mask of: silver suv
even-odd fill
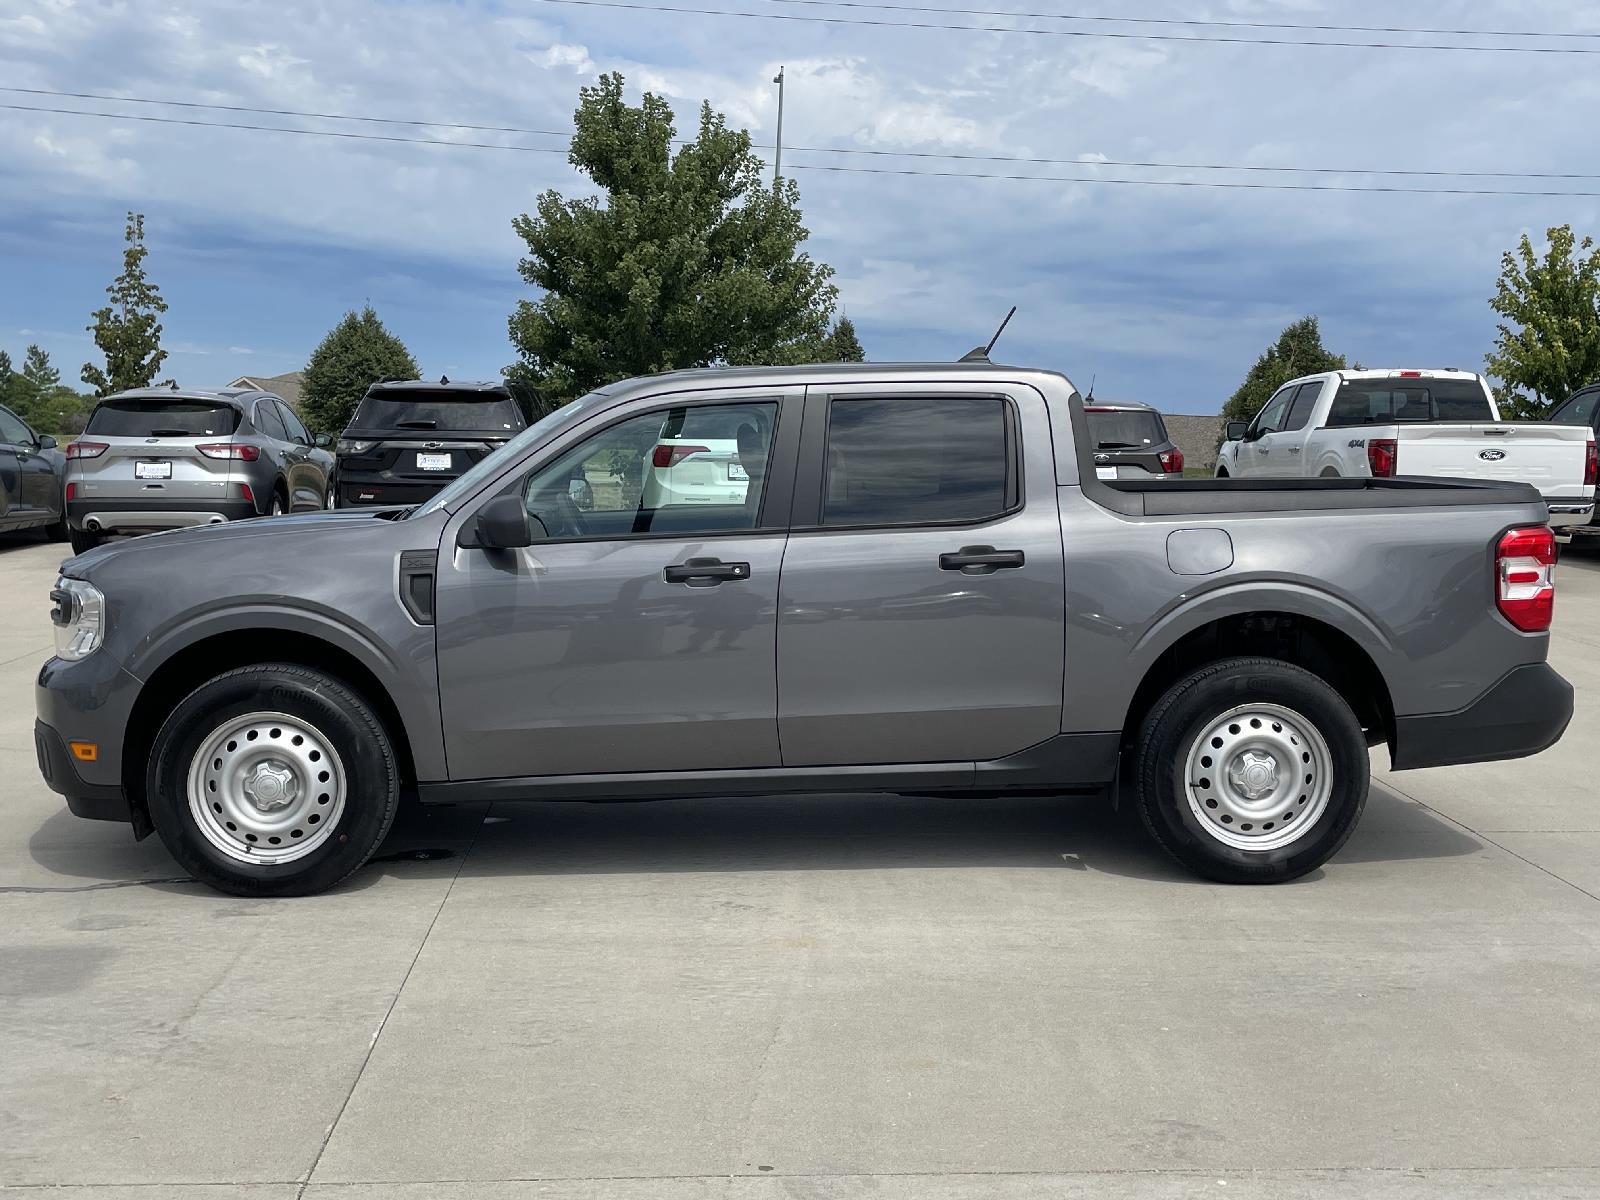
[[[174,387],[129,390],[103,399],[90,414],[83,436],[67,447],[66,506],[72,548],[81,554],[112,533],[136,533],[331,507],[331,482],[334,460],[326,434],[313,438],[289,405],[272,393],[252,389],[186,390]]]

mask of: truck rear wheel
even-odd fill
[[[1295,879],[1323,865],[1346,843],[1363,811],[1369,789],[1369,758],[1361,726],[1345,700],[1319,676],[1275,659],[1234,658],[1211,664],[1174,683],[1152,708],[1140,729],[1135,760],[1139,811],[1149,832],[1183,865],[1205,878],[1231,883],[1272,883]]]
[[[231,670],[205,683],[178,705],[157,733],[148,770],[146,793],[156,831],[178,862],[201,882],[236,896],[311,895],[338,884],[367,861],[389,830],[398,804],[399,775],[387,732],[368,704],[339,680],[293,664],[268,664]]]

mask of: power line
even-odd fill
[[[842,25],[1011,34],[1089,39],[1113,39],[1147,42],[1217,43],[1222,44],[1527,54],[1600,55],[1600,47],[1487,46],[1432,43],[1255,38],[1229,35],[1188,35],[1100,30],[1026,29],[1004,26],[892,20],[670,6],[624,0],[532,0],[537,3],[749,19]]]
[[[864,0],[762,0],[767,3],[817,7],[833,7],[1031,19],[1166,26],[1257,29],[1311,32],[1368,33],[1449,36],[1600,39],[1600,32],[1578,32],[1436,28],[1334,24],[1316,24],[1186,18],[1163,18],[958,8],[892,3],[871,3]]]
[[[1450,170],[1284,166],[1071,158],[839,147],[789,146],[790,151],[799,153],[1098,168],[1102,167],[1283,174],[1358,175],[1401,177],[1600,180],[1600,173]],[[111,94],[0,86],[0,92],[228,112],[481,132],[497,132],[570,138],[573,131],[501,125],[485,125],[446,121],[393,118],[302,110],[290,110]],[[32,110],[16,105],[24,110],[86,115],[79,110],[44,108]],[[447,145],[468,145],[455,140],[400,139]],[[752,143],[755,149],[773,149],[771,145]],[[277,125],[261,129],[292,132]],[[674,139],[674,144],[689,145],[689,139]],[[488,148],[512,149],[516,147],[496,146]]]
[[[968,179],[1284,191],[1363,192],[1402,194],[1488,196],[1600,198],[1600,191],[1449,188],[1416,188],[1381,185],[1303,184],[1247,181],[1127,179],[1102,176],[1068,176],[920,170],[905,168],[862,167],[804,163],[791,165],[791,169],[847,173]],[[566,154],[566,147],[540,147],[326,130],[315,130],[235,122],[218,122],[140,114],[125,114],[51,107],[0,103],[0,110],[19,111],[115,120],[387,143],[411,144],[498,151]],[[1084,163],[1085,167],[1109,164]]]

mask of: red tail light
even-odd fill
[[[1159,458],[1163,471],[1170,474],[1181,474],[1184,469],[1184,457],[1181,450],[1175,450],[1160,452]]]
[[[255,499],[252,489],[248,483],[240,483],[239,486],[243,499],[254,505]]]
[[[252,462],[259,458],[259,447],[249,444],[228,442],[197,445],[196,449],[205,456],[216,459],[225,459]]]
[[[76,487],[76,482],[68,482],[65,487],[64,499],[69,502],[73,501],[75,497]]]
[[[691,445],[667,443],[662,443],[655,446],[652,456],[652,465],[656,468],[669,468],[693,454],[710,452],[710,447],[702,445]]]
[[[65,448],[65,456],[69,459],[84,459],[97,457],[109,449],[109,444],[79,440],[71,443]]]
[[[1395,475],[1397,462],[1397,439],[1377,438],[1368,440],[1367,453],[1371,474],[1375,478],[1390,478]]]
[[[1555,586],[1556,547],[1552,530],[1547,526],[1512,529],[1501,537],[1496,550],[1496,600],[1499,611],[1518,629],[1529,632],[1541,632],[1549,629],[1552,621]]]
[[[1586,444],[1586,452],[1584,482],[1584,486],[1593,486],[1600,482],[1600,455],[1597,455],[1597,442],[1591,438]]]

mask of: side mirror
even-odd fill
[[[43,450],[56,449],[58,445],[57,441],[52,435],[38,435],[38,449]]]
[[[1225,427],[1224,438],[1228,441],[1242,441],[1245,437],[1249,427],[1247,422],[1239,421],[1228,421]]]
[[[328,433],[319,433],[314,436],[314,444],[317,448],[328,449],[334,445],[334,436]]]
[[[458,542],[464,548],[478,548],[488,550],[520,548],[531,545],[536,537],[547,536],[541,520],[528,514],[519,495],[501,495],[485,504],[472,523],[464,527]]]

